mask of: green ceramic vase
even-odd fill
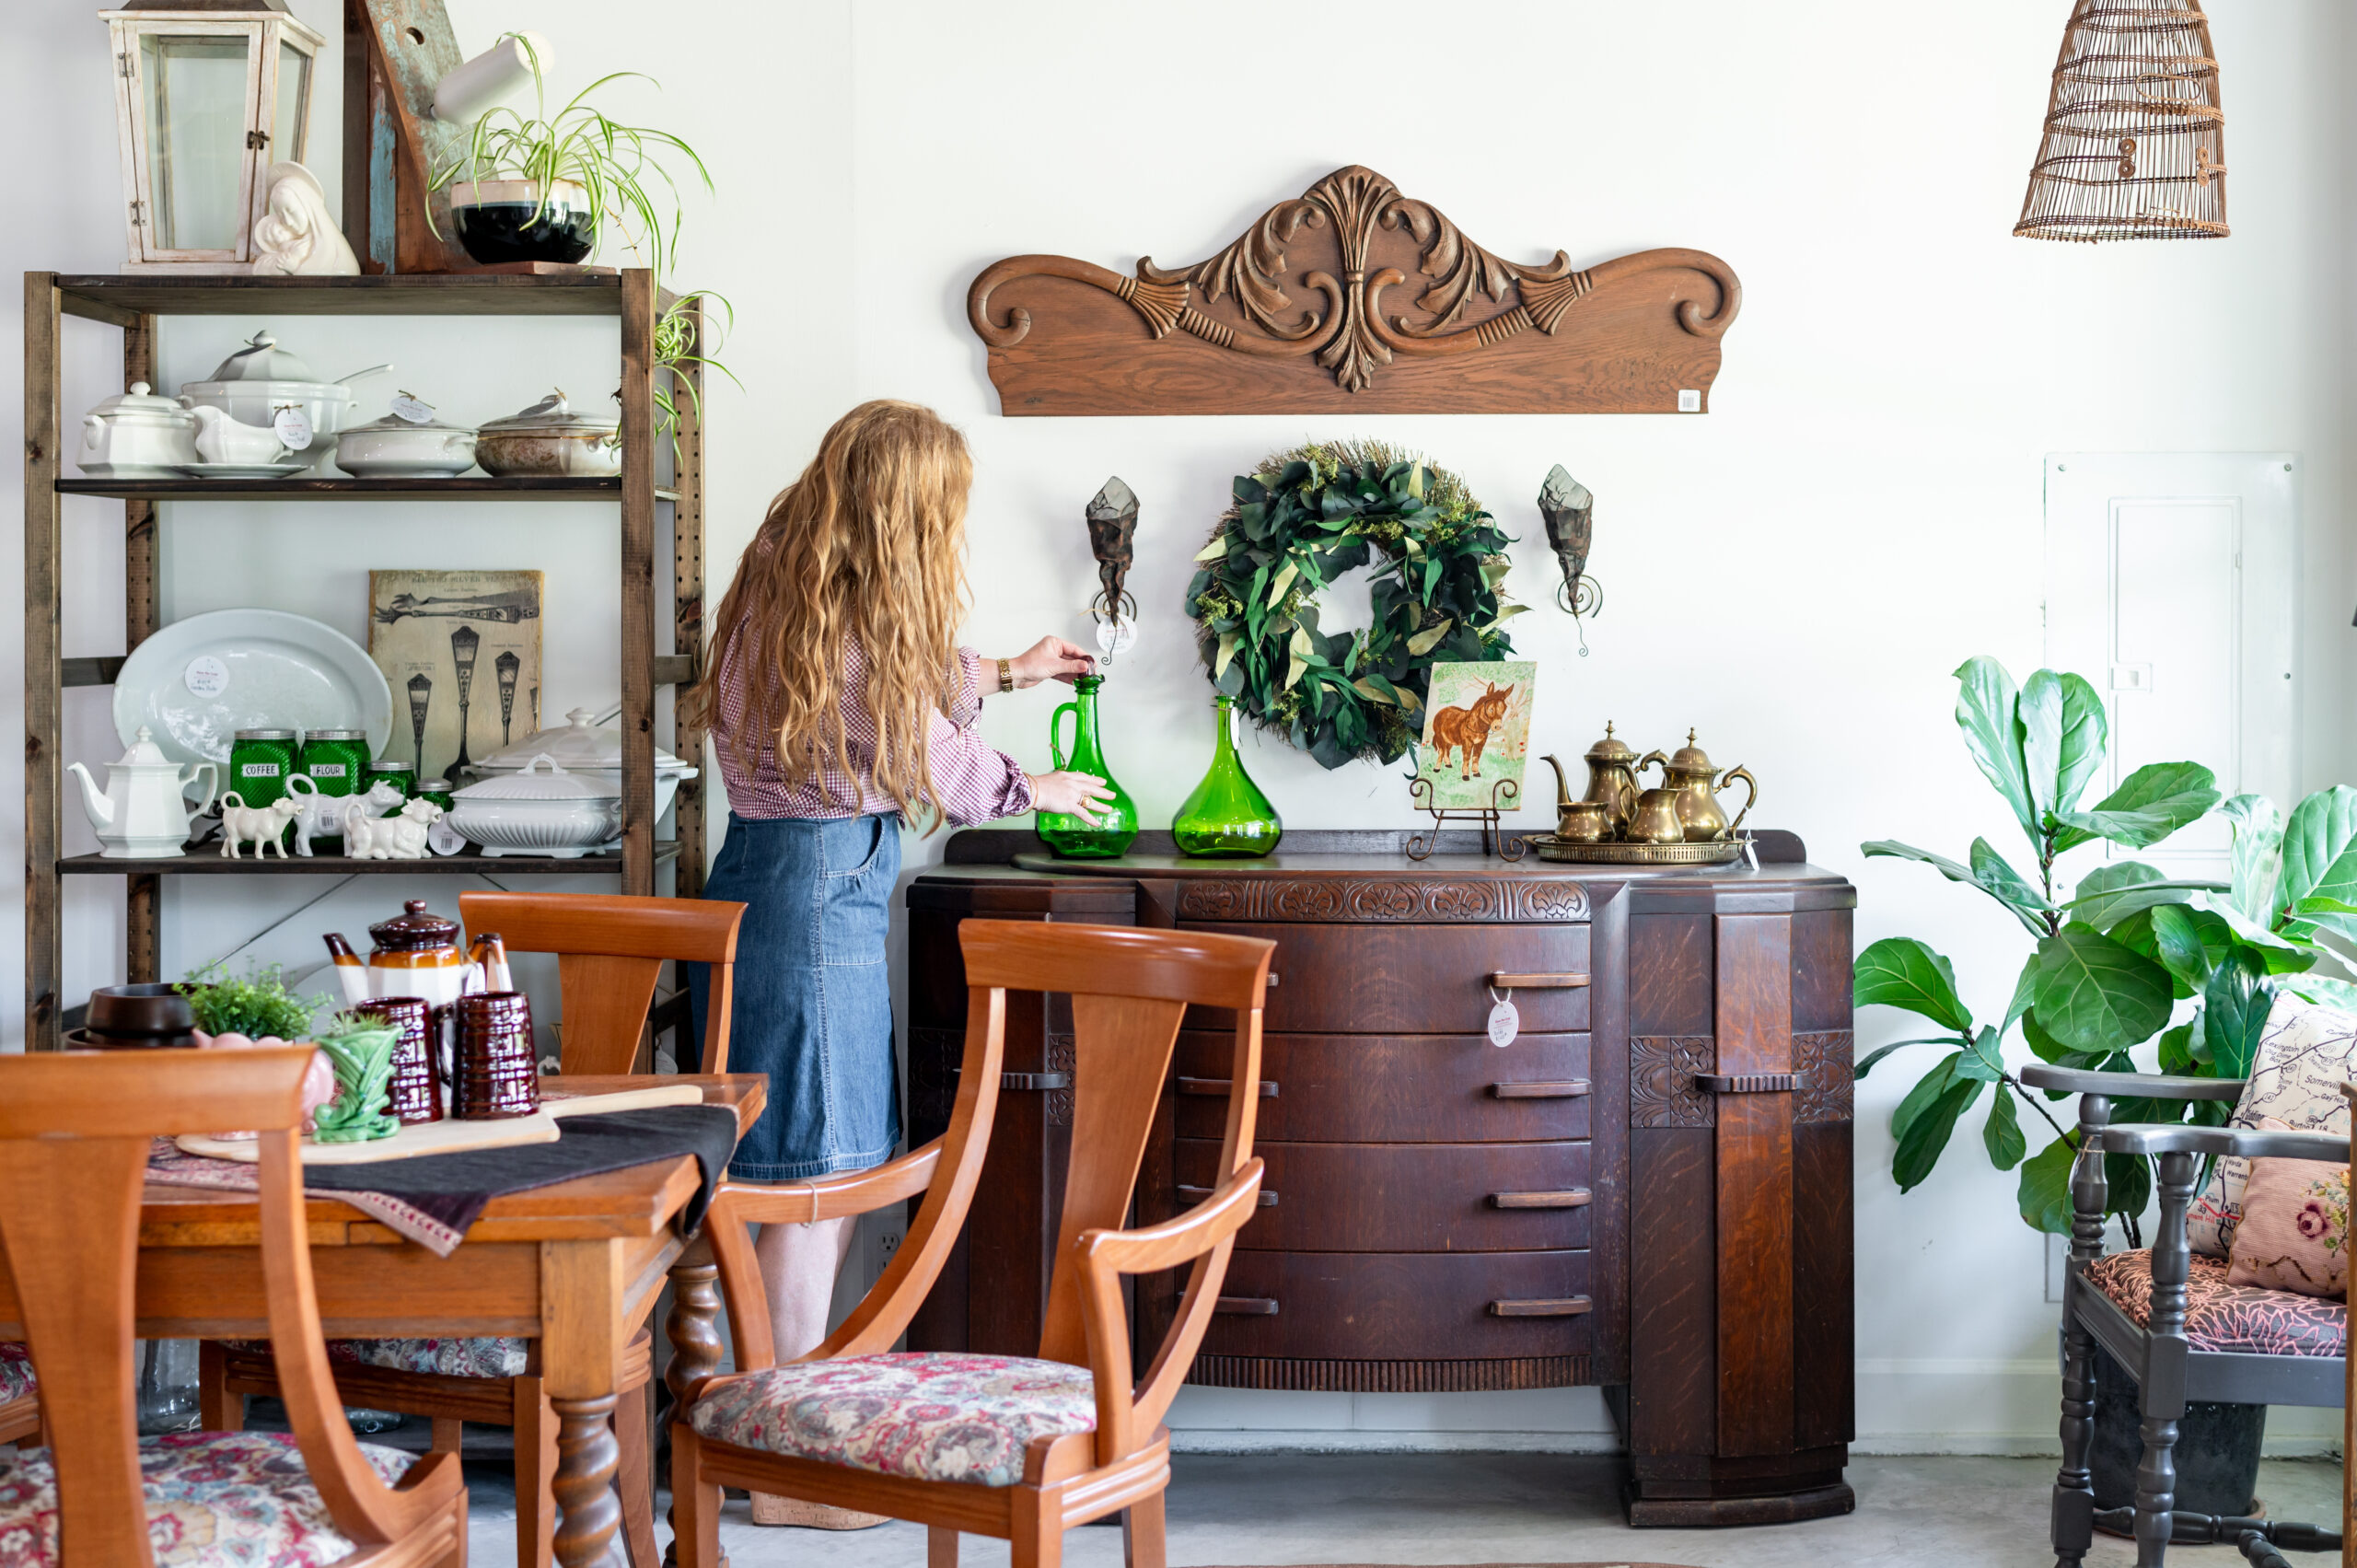
[[[1173,836],[1182,854],[1199,857],[1250,857],[1271,854],[1281,839],[1283,825],[1276,808],[1246,772],[1234,740],[1234,699],[1222,694],[1214,699],[1217,728],[1214,754],[1209,771],[1182,805],[1172,824]]]
[[[1110,772],[1104,757],[1097,712],[1097,694],[1104,678],[1093,675],[1077,678],[1075,700],[1056,709],[1051,719],[1051,746],[1056,770],[1085,773],[1100,779],[1111,790],[1112,801],[1098,812],[1099,824],[1093,826],[1075,816],[1041,811],[1036,817],[1037,832],[1057,856],[1067,858],[1116,858],[1123,854],[1139,832],[1139,819],[1133,801]],[[1075,733],[1069,757],[1062,747],[1062,723],[1067,713],[1074,716]]]

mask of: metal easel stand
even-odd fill
[[[1520,793],[1517,782],[1503,777],[1492,786],[1490,807],[1471,808],[1436,808],[1431,804],[1434,795],[1433,782],[1420,775],[1410,780],[1411,804],[1433,816],[1432,827],[1410,836],[1404,847],[1409,859],[1421,862],[1434,853],[1442,828],[1450,821],[1478,823],[1482,833],[1482,852],[1485,856],[1493,854],[1510,863],[1521,860],[1528,848],[1523,838],[1507,833],[1502,827],[1502,811],[1513,807]]]

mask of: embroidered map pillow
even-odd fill
[[[2357,1016],[2282,993],[2277,998],[2255,1057],[2252,1074],[2229,1123],[2234,1127],[2256,1129],[2269,1117],[2293,1130],[2350,1132],[2349,1107],[2340,1091],[2340,1084],[2357,1075]],[[2249,1161],[2237,1156],[2218,1158],[2207,1186],[2195,1201],[2189,1217],[2189,1241],[2194,1251],[2223,1260],[2232,1252],[2235,1229],[2242,1219]]]

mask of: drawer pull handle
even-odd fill
[[[1492,1206],[1503,1210],[1561,1210],[1588,1205],[1592,1200],[1592,1193],[1587,1188],[1553,1191],[1506,1191],[1491,1193],[1489,1201]]]
[[[1590,984],[1590,977],[1584,973],[1547,973],[1492,971],[1488,978],[1489,984],[1499,989],[1562,989],[1585,987]]]
[[[1001,1089],[1005,1092],[1040,1092],[1071,1088],[1074,1085],[1071,1072],[1058,1071],[1037,1073],[1005,1071],[1001,1073]],[[950,1068],[952,1076],[962,1075],[962,1066]]]
[[[1495,1083],[1490,1086],[1490,1097],[1500,1099],[1550,1099],[1584,1097],[1591,1094],[1591,1086],[1588,1080],[1568,1080],[1570,1081]]]
[[[1216,1315],[1243,1316],[1274,1316],[1279,1314],[1279,1304],[1275,1299],[1235,1296],[1221,1296],[1216,1300],[1215,1310]]]
[[[1560,1298],[1492,1301],[1489,1307],[1490,1315],[1505,1318],[1568,1317],[1588,1313],[1592,1307],[1590,1298],[1584,1296]]]
[[[1225,1098],[1230,1094],[1232,1079],[1182,1076],[1177,1079],[1178,1092],[1182,1095]],[[1259,1081],[1259,1098],[1279,1098],[1279,1083],[1272,1080]]]
[[[1179,1198],[1192,1202],[1205,1201],[1212,1197],[1216,1190],[1213,1188],[1178,1184],[1175,1190]],[[1277,1206],[1278,1193],[1265,1188],[1259,1193],[1257,1206],[1262,1208]]]
[[[1702,1091],[1716,1094],[1741,1094],[1787,1092],[1796,1090],[1799,1086],[1799,1076],[1792,1072],[1747,1074],[1696,1074],[1695,1085]]]

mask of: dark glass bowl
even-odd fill
[[[587,207],[571,207],[557,200],[544,209],[529,202],[496,202],[451,207],[459,242],[473,260],[483,264],[536,261],[575,263],[589,256],[594,246],[594,215]]]

